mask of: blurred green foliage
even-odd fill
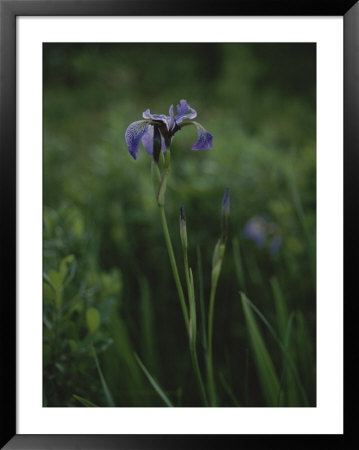
[[[150,177],[150,157],[142,148],[136,162],[129,155],[124,138],[126,128],[148,108],[154,113],[168,114],[168,107],[183,98],[198,112],[198,121],[214,135],[213,150],[195,152],[190,150],[196,139],[196,129],[188,126],[175,136],[172,147],[172,162],[166,197],[166,210],[177,260],[181,262],[179,230],[179,206],[184,203],[186,211],[190,264],[198,287],[197,255],[199,250],[202,259],[204,306],[208,309],[211,257],[220,232],[220,206],[225,188],[230,187],[230,233],[216,300],[214,326],[214,361],[220,406],[265,406],[271,404],[261,385],[263,377],[251,339],[248,317],[264,355],[269,356],[285,394],[282,405],[304,405],[286,366],[282,351],[264,323],[243,310],[239,290],[243,291],[263,314],[286,346],[285,355],[290,355],[310,405],[315,405],[316,266],[316,53],[315,44],[43,44],[43,120],[44,282],[44,406],[109,405],[91,348],[95,348],[102,373],[116,406],[165,406],[137,363],[135,352],[175,406],[198,406],[200,398],[193,374],[183,320],[169,264]],[[262,216],[278,226],[283,242],[276,254],[243,237],[243,226],[253,216]],[[200,367],[206,365],[199,338]]]

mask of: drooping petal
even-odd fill
[[[142,137],[148,132],[149,125],[147,121],[137,121],[130,124],[127,129],[125,135],[125,139],[130,153],[135,160],[136,160],[139,149],[139,144]]]
[[[152,114],[149,108],[145,112],[143,112],[143,118],[148,119],[157,120],[155,121],[160,121],[166,124],[167,129],[169,129],[169,124],[171,119],[170,117],[163,114]]]
[[[206,130],[203,126],[196,122],[190,122],[196,125],[198,133],[198,139],[194,145],[193,144],[192,150],[200,150],[211,149],[212,145],[213,135]]]
[[[153,145],[154,131],[154,127],[151,125],[149,125],[148,130],[142,137],[141,141],[144,147],[148,154],[153,155]],[[164,153],[166,149],[165,141],[162,135],[161,136],[161,148]]]
[[[174,117],[174,109],[173,104],[172,104],[169,109],[169,115],[170,119],[172,119],[173,121]]]
[[[175,118],[176,123],[180,123],[185,119],[192,119],[196,117],[197,113],[194,109],[189,106],[186,100],[182,99],[178,105],[177,106],[177,114]]]
[[[173,104],[172,104],[169,109],[169,115],[168,128],[170,131],[173,127],[175,123],[174,114],[174,109]]]

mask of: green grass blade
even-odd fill
[[[295,377],[289,376],[290,372],[290,368],[288,367],[288,363],[287,361],[285,366],[284,364],[285,375],[287,380],[288,402],[288,406],[300,406],[300,394],[298,393],[297,384]],[[284,344],[285,347],[289,354],[290,339],[292,332],[293,327],[293,323],[295,315],[293,312],[289,317],[285,339]]]
[[[262,321],[265,325],[280,348],[282,350],[283,354],[286,359],[289,368],[292,374],[296,381],[297,385],[300,390],[302,398],[303,403],[308,407],[308,402],[306,393],[298,375],[298,373],[291,359],[288,354],[287,350],[278,337],[273,328],[265,317],[255,305],[245,296],[246,301],[247,303]],[[245,294],[241,294],[241,296]]]
[[[226,380],[222,372],[220,373],[219,374],[219,379],[222,385],[229,397],[232,401],[234,406],[239,407],[241,406],[239,402],[233,392],[232,389],[229,384]]]
[[[295,313],[295,328],[296,330],[294,342],[294,346],[296,353],[298,367],[302,367],[306,369],[301,371],[301,377],[305,386],[309,386],[313,387],[309,390],[308,395],[311,399],[311,403],[315,402],[316,394],[315,390],[316,382],[316,365],[315,346],[313,346],[313,337],[309,333],[307,322],[301,311]]]
[[[235,266],[235,270],[240,288],[241,290],[246,291],[246,285],[244,273],[243,268],[243,264],[240,252],[239,242],[238,238],[234,238],[232,243],[233,249],[234,260]]]
[[[88,407],[98,407],[97,405],[90,401],[86,399],[75,394],[72,396],[85,406]]]
[[[164,402],[168,407],[172,407],[174,406],[171,402],[168,397],[163,390],[156,381],[151,375],[146,368],[136,353],[134,353],[134,355],[140,367],[146,376],[148,380],[152,386],[162,399]]]
[[[310,260],[312,273],[315,279],[316,273],[316,254],[315,243],[312,237],[306,221],[301,199],[294,175],[294,170],[295,169],[291,168],[288,173],[288,180],[291,194],[293,202],[295,206],[296,212],[304,232],[305,237],[307,242],[307,247]]]
[[[202,401],[205,406],[208,406],[208,402],[203,380],[201,372],[199,366],[196,345],[197,325],[196,308],[194,290],[194,283],[193,276],[191,268],[189,268],[190,292],[189,300],[190,306],[189,334],[189,344],[193,367],[197,380],[200,390]]]
[[[43,278],[52,288],[56,293],[56,288],[48,275],[44,272],[43,274]]]
[[[202,345],[206,355],[207,349],[207,340],[206,323],[206,319],[204,299],[204,291],[203,272],[201,252],[199,246],[197,246],[197,261],[198,283],[198,292],[200,316],[200,326],[202,338]]]
[[[141,278],[140,283],[140,317],[141,321],[142,343],[142,353],[146,355],[145,362],[148,367],[156,367],[158,366],[157,362],[155,340],[155,332],[153,310],[153,306],[151,303],[151,294],[149,284],[146,278]]]
[[[92,350],[95,362],[100,379],[101,383],[106,399],[107,403],[109,407],[114,407],[115,405],[111,394],[109,390],[101,369],[99,363],[94,347],[92,345]]]
[[[281,377],[280,382],[280,389],[284,396],[284,405],[289,405],[289,397],[293,398],[293,395],[290,395],[289,388],[295,396],[294,391],[296,391],[295,386],[293,383],[293,378],[288,378],[288,363],[285,357],[283,360],[283,365]],[[294,316],[293,312],[289,318],[286,333],[284,339],[284,347],[287,352],[288,349],[292,327]]]
[[[280,287],[277,277],[272,277],[270,281],[271,287],[272,289],[275,306],[277,324],[280,338],[284,342],[286,334],[288,319],[288,313],[283,294]]]
[[[249,301],[244,293],[241,293],[241,299],[246,321],[251,342],[254,353],[256,365],[263,394],[269,406],[277,406],[279,390],[280,386],[273,362],[267,349],[260,331],[257,325],[256,320],[249,305]]]

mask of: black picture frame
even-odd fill
[[[342,16],[344,20],[344,208],[344,233],[351,238],[344,241],[345,262],[352,260],[356,246],[358,223],[356,218],[354,198],[359,158],[358,152],[359,112],[359,2],[355,0],[338,0],[334,2],[302,0],[295,2],[276,0],[226,1],[216,2],[208,1],[204,4],[185,0],[179,3],[158,0],[0,0],[0,162],[2,247],[3,265],[1,273],[2,282],[1,339],[1,369],[3,382],[1,388],[1,407],[3,411],[1,425],[1,448],[12,449],[68,449],[72,448],[95,449],[146,449],[223,448],[252,448],[260,445],[269,448],[288,445],[288,441],[296,448],[310,447],[324,438],[329,441],[325,447],[343,448],[351,433],[355,417],[345,416],[344,435],[275,435],[269,436],[259,435],[99,435],[16,435],[16,229],[16,49],[16,17],[23,16],[218,16]],[[345,304],[346,330],[354,330],[352,306]],[[351,293],[354,275],[347,272],[344,276],[344,286]],[[346,346],[346,374],[351,373],[350,361],[354,359],[347,356],[350,351]],[[345,408],[350,403],[348,389],[345,398]]]

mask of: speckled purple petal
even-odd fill
[[[149,124],[145,121],[137,121],[130,124],[126,131],[125,135],[125,139],[130,153],[135,160],[136,160],[139,149],[139,144],[142,137],[148,132]]]
[[[213,135],[206,130],[203,126],[196,122],[191,122],[197,127],[198,135],[198,139],[194,145],[193,144],[192,150],[200,150],[211,149],[212,145]]]
[[[163,114],[152,114],[149,108],[144,112],[143,113],[143,118],[148,119],[156,120],[157,121],[161,121],[166,124],[168,130],[169,128],[169,124],[171,119],[170,117]]]
[[[181,123],[184,119],[192,119],[196,117],[197,116],[197,112],[192,108],[188,105],[187,101],[182,99],[178,105],[177,106],[177,116],[176,114],[175,120],[177,123]]]
[[[148,131],[144,134],[141,140],[142,143],[144,147],[148,154],[153,155],[153,147],[154,127],[151,125],[149,125]],[[163,137],[161,134],[161,148],[164,153],[166,150],[165,142]]]

